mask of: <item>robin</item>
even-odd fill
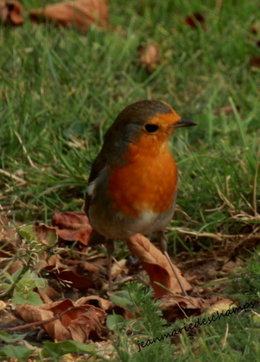
[[[109,285],[111,290],[111,255],[113,251],[113,239],[126,239],[135,234],[140,233],[145,235],[157,232],[161,250],[166,254],[166,238],[163,232],[172,218],[174,211],[178,179],[178,172],[177,167],[168,145],[169,137],[178,128],[195,125],[197,123],[183,120],[168,103],[156,100],[143,100],[132,104],[123,109],[105,135],[103,147],[93,163],[89,177],[85,209],[94,230],[93,239],[97,240],[98,236],[106,240],[109,260],[108,264],[109,272]]]

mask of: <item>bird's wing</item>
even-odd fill
[[[93,188],[91,187],[91,183],[95,182],[95,181],[99,174],[106,165],[107,163],[107,159],[106,155],[103,151],[103,148],[100,152],[92,165],[88,181],[88,190],[86,195],[85,204],[85,211],[88,216],[88,212],[92,196]]]
[[[118,142],[118,138],[120,141],[120,125],[118,122],[114,122],[113,126],[109,129],[105,135],[104,140],[103,146],[95,160],[92,165],[88,181],[89,192],[86,197],[85,204],[85,211],[87,215],[91,200],[91,194],[93,191],[94,185],[92,184],[93,188],[91,187],[91,183],[94,183],[103,169],[113,163],[115,158],[118,159],[118,154],[122,154],[122,146],[118,149],[120,146]]]
[[[111,160],[111,156],[114,152],[113,148],[114,148],[117,135],[117,130],[115,126],[113,125],[108,131],[105,135],[104,140],[103,146],[93,163],[90,172],[88,180],[88,191],[85,202],[85,211],[88,216],[88,211],[90,204],[92,196],[93,189],[91,186],[91,182],[94,188],[93,184],[98,177],[100,173],[105,167],[109,165],[109,163]]]

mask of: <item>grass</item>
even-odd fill
[[[199,125],[189,130],[181,130],[173,136],[171,146],[180,170],[180,181],[176,215],[172,226],[186,228],[199,234],[206,233],[246,236],[256,232],[259,225],[259,185],[257,181],[259,152],[259,70],[250,66],[250,59],[257,56],[257,36],[251,32],[251,26],[259,17],[257,0],[233,2],[209,1],[177,1],[133,0],[126,5],[117,0],[110,3],[110,20],[115,31],[101,32],[94,27],[85,35],[73,29],[56,28],[50,25],[36,25],[27,20],[21,28],[0,27],[1,56],[0,61],[1,82],[0,91],[1,112],[0,133],[0,213],[22,223],[31,223],[37,220],[49,223],[54,211],[78,210],[82,208],[88,173],[92,162],[101,146],[104,134],[122,108],[138,99],[155,98],[169,102],[183,118],[192,119]],[[214,239],[207,236],[195,239],[173,229],[170,233],[170,251],[177,253],[185,249],[191,253],[199,249],[210,249],[214,247]],[[156,42],[160,48],[162,62],[153,73],[149,73],[143,68],[138,66],[137,46],[147,42]],[[201,12],[205,18],[206,31],[200,26],[192,28],[185,24],[184,17],[195,12]],[[209,351],[206,343],[199,353],[206,360],[216,359]],[[28,0],[24,6],[28,9],[42,6],[42,2]],[[212,332],[214,343],[219,343],[221,328]],[[242,344],[251,340],[250,334],[244,331]],[[230,107],[230,112],[213,113],[225,106]],[[183,337],[183,346],[188,347],[187,337]],[[237,356],[230,351],[230,361]],[[201,340],[207,338],[202,333]]]
[[[173,149],[181,171],[180,192],[178,202],[201,226],[212,229],[226,218],[225,208],[222,212],[207,213],[205,209],[215,208],[222,204],[216,185],[226,194],[226,178],[230,178],[231,199],[239,210],[251,212],[248,203],[252,205],[254,176],[256,171],[256,156],[258,144],[256,134],[259,111],[257,107],[257,74],[249,67],[249,60],[256,52],[254,39],[250,32],[250,27],[255,18],[254,1],[241,3],[234,13],[239,12],[239,16],[229,17],[231,9],[225,6],[219,13],[210,5],[173,5],[169,3],[159,6],[158,12],[153,11],[153,2],[147,1],[141,6],[135,1],[123,14],[118,3],[113,3],[111,9],[111,24],[121,26],[121,31],[104,33],[93,28],[87,36],[70,29],[57,29],[50,26],[35,26],[28,21],[24,27],[16,29],[1,29],[5,53],[1,60],[2,83],[1,162],[1,168],[25,181],[21,184],[16,180],[3,174],[1,184],[5,191],[1,198],[2,208],[12,210],[12,214],[18,217],[22,209],[22,218],[28,221],[36,217],[49,219],[55,207],[62,210],[81,207],[89,167],[101,144],[104,133],[119,111],[128,103],[144,98],[158,98],[170,102],[184,118],[191,117],[200,124],[196,129],[178,132],[173,139]],[[152,75],[136,67],[138,45],[146,41],[154,41],[160,44],[163,62]],[[208,30],[189,28],[183,21],[183,15],[202,10],[206,18]],[[213,111],[223,106],[240,107],[240,113],[214,116]]]

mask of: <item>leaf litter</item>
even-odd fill
[[[166,257],[145,237],[138,234],[125,241],[134,258],[139,261],[139,268],[131,268],[127,259],[113,260],[112,273],[114,292],[107,292],[106,257],[103,253],[99,253],[87,244],[92,231],[87,216],[82,212],[54,213],[52,226],[37,223],[29,228],[25,228],[20,225],[14,227],[7,218],[2,217],[0,226],[2,265],[9,260],[12,254],[22,241],[22,235],[28,237],[27,233],[31,233],[42,247],[35,269],[39,275],[44,275],[48,283],[43,289],[37,290],[43,303],[39,305],[24,304],[16,306],[16,314],[27,323],[22,326],[9,308],[9,313],[5,317],[6,324],[2,327],[10,330],[34,328],[39,328],[55,341],[72,340],[85,343],[90,341],[102,344],[109,341],[105,323],[107,316],[114,312],[131,319],[140,314],[139,310],[130,310],[116,289],[127,281],[142,279],[153,288],[155,298],[160,299],[160,308],[165,319],[170,322],[190,316],[196,316],[209,309],[220,304],[223,298],[209,295],[216,293],[221,293],[221,285],[204,287],[205,283],[222,279],[235,268],[243,264],[243,260],[237,256],[230,261],[226,249],[217,247],[212,251],[202,251],[191,254],[185,252],[178,254],[175,260],[178,266],[174,265],[175,271],[190,295],[181,295],[180,287]],[[226,246],[229,250],[231,246],[227,242]],[[20,263],[17,268],[22,268]]]
[[[109,23],[108,20],[108,0],[77,0],[75,1],[60,2],[58,3],[45,6],[47,7],[32,10],[28,12],[30,20],[37,23],[51,23],[63,26],[73,26],[81,31],[87,31],[92,24],[94,24],[101,29],[107,27]],[[12,26],[23,25],[24,21],[24,9],[19,1],[0,1],[0,19],[3,24]]]

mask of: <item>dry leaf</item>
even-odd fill
[[[52,255],[48,260],[45,268],[48,272],[53,274],[57,280],[68,286],[66,287],[72,287],[83,291],[89,288],[94,286],[94,281],[87,276],[80,274],[77,270],[77,266],[70,266],[65,264],[60,261],[61,257],[58,255]]]
[[[100,28],[104,27],[108,25],[108,11],[107,0],[77,0],[73,2],[64,2],[51,5],[44,8],[30,11],[29,15],[32,21],[39,22],[43,22],[50,21],[65,26],[72,25],[81,30],[87,30],[91,24],[96,24]]]
[[[84,212],[66,212],[61,214],[55,213],[53,217],[52,223],[56,228],[57,233],[61,239],[68,241],[79,241],[84,245],[88,245],[88,242],[93,229],[90,225],[88,218]]]
[[[213,111],[214,116],[215,115],[218,115],[223,114],[227,116],[227,115],[234,114],[234,109],[230,106],[224,106],[220,108]],[[238,106],[236,106],[236,110],[239,112],[240,111],[240,107]]]
[[[140,234],[136,234],[128,239],[126,241],[130,250],[134,255],[140,259],[144,267],[150,278],[151,284],[153,288],[155,293],[155,297],[158,298],[164,295],[170,294],[170,291],[176,294],[180,294],[182,291],[169,263],[167,259],[160,250],[155,247],[147,238]],[[187,281],[181,274],[180,270],[174,265],[174,269],[180,280],[185,291],[193,289]],[[157,282],[165,286],[169,291],[160,286],[155,282]]]
[[[100,308],[105,311],[106,311],[112,307],[112,302],[99,296],[91,295],[92,296],[83,297],[79,299],[77,303],[84,304],[88,304],[93,305]]]
[[[256,35],[259,33],[260,27],[260,21],[258,20],[254,22],[251,27],[251,32]]]
[[[35,223],[34,227],[34,231],[36,235],[37,239],[37,240],[41,241],[42,244],[46,246],[51,247],[55,245],[57,241],[57,235],[58,235],[55,227],[51,227],[46,225],[42,223]]]
[[[55,213],[53,217],[53,222],[52,220],[53,225],[58,226],[61,228],[70,229],[74,229],[76,230],[89,225],[89,222],[88,218],[84,212],[78,211],[74,211],[76,212],[66,212],[59,214],[61,213]]]
[[[188,296],[172,296],[164,296],[159,300],[161,301],[160,308],[162,311],[165,318],[169,323],[177,319],[185,317],[192,315],[198,315],[209,306],[209,302],[201,298],[192,297]]]
[[[19,225],[19,223],[16,223],[14,226],[13,224],[8,218],[4,216],[0,216],[0,240],[2,243],[9,242],[14,246],[16,247],[16,242],[21,239],[20,238],[15,229],[15,226]]]
[[[37,289],[37,292],[40,294],[41,298],[44,302],[45,303],[50,303],[54,301],[56,299],[60,298],[60,294],[57,290],[52,287],[48,285],[45,286],[45,287],[41,289]]]
[[[90,338],[95,339],[100,337],[103,330],[103,325],[106,314],[102,309],[86,303],[82,299],[73,304],[72,300],[66,299],[65,300],[42,305],[40,306],[35,306],[28,304],[15,307],[20,316],[28,323],[48,320],[56,316],[58,318],[42,325],[43,329],[48,333],[48,335],[56,341],[62,341],[70,339],[84,343]]]
[[[23,23],[23,18],[22,14],[23,10],[23,6],[17,1],[0,1],[0,19],[3,24],[10,25],[22,25]]]
[[[237,306],[234,301],[235,300],[227,299],[221,299],[217,301],[208,308],[207,311],[210,314],[212,314],[216,312],[224,312],[228,310],[229,309],[233,308]]]
[[[90,263],[90,262],[78,260],[72,260],[70,259],[67,263],[71,266],[76,266],[78,273],[83,274],[81,273],[89,272],[87,273],[99,274],[102,270],[103,272],[103,267],[96,265],[95,262]]]
[[[126,268],[127,261],[126,259],[122,259],[119,261],[115,261],[117,262],[113,263],[111,270],[111,275],[112,279],[114,279],[118,277],[118,276],[123,274],[127,274],[128,270],[127,266]]]
[[[138,48],[139,53],[140,63],[145,66],[148,70],[149,71],[153,71],[160,63],[159,57],[160,59],[160,54],[158,46],[152,43],[150,44],[140,45]]]
[[[20,244],[20,237],[16,231],[16,227],[20,224],[16,222],[15,224],[6,217],[4,216],[0,216],[0,241],[2,245],[1,247],[0,254],[0,258],[9,258],[13,256],[14,255],[14,251]],[[4,267],[1,262],[0,267],[0,268]]]
[[[203,27],[204,30],[206,30],[206,28],[204,24],[205,23],[205,19],[203,15],[200,13],[195,13],[191,15],[186,17],[185,19],[185,23],[191,27],[196,28],[197,28],[199,24]]]
[[[0,300],[0,311],[1,311],[5,309],[7,305],[6,304],[3,300]]]
[[[2,300],[0,300],[0,330],[19,325],[20,324],[20,320],[13,314],[12,307],[6,303]]]
[[[260,68],[260,57],[256,57],[251,59],[250,58],[250,63],[251,67],[256,68]]]

